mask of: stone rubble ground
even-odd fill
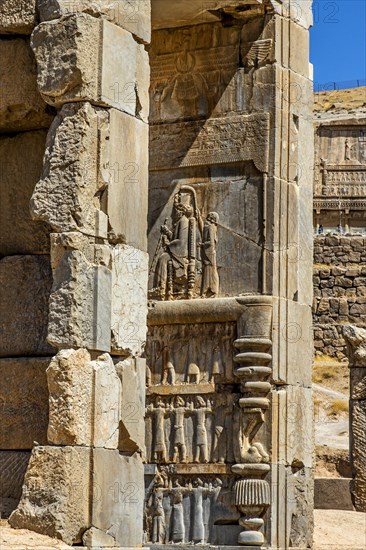
[[[22,529],[12,529],[6,521],[0,520],[0,549],[3,550],[61,550],[69,550],[71,547],[62,542],[43,535]]]
[[[357,512],[330,510],[314,510],[315,527],[314,538],[314,546],[313,550],[365,550],[366,546],[366,514]],[[71,547],[57,540],[29,531],[22,529],[11,529],[6,521],[0,521],[0,550],[70,550]]]

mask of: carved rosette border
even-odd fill
[[[270,297],[248,297],[237,301],[246,308],[238,321],[238,339],[233,343],[236,350],[234,375],[240,380],[240,389],[242,396],[239,400],[240,432],[236,456],[238,463],[232,466],[232,472],[238,476],[234,488],[235,504],[241,514],[239,524],[243,529],[238,538],[238,544],[245,546],[262,546],[266,540],[260,529],[265,525],[263,517],[270,506],[271,501],[270,484],[264,479],[270,470],[269,457],[261,444],[253,442],[254,436],[265,421],[265,413],[270,407],[270,401],[267,396],[271,389],[271,384],[268,380],[272,372],[272,342],[271,338],[272,320],[272,301]]]

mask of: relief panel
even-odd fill
[[[161,467],[153,478],[149,481],[146,489],[145,512],[145,534],[146,542],[158,544],[178,544],[189,543],[193,544],[218,543],[235,544],[238,530],[238,526],[230,525],[238,521],[239,515],[233,503],[233,494],[234,478],[226,475],[217,474],[194,476],[175,474],[171,467]],[[220,536],[220,528],[225,532]]]
[[[151,299],[162,300],[231,296],[246,292],[260,292],[262,287],[263,225],[263,181],[252,165],[232,165],[190,168],[189,171],[182,169],[170,172],[152,172],[150,180],[149,201],[155,208],[150,208],[149,249],[150,263],[149,286]]]

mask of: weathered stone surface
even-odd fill
[[[98,87],[99,59],[98,52],[100,45],[100,36],[101,22],[93,17],[83,14],[77,16],[70,15],[60,20],[40,24],[32,34],[31,45],[36,57],[38,73],[38,83],[39,89],[46,102],[58,106],[67,101],[84,100],[98,97]]]
[[[7,524],[2,524],[0,530],[0,547],[4,550],[18,550],[22,549],[33,550],[72,550],[71,546],[65,544],[58,540],[26,530],[13,529]]]
[[[144,47],[136,42],[130,33],[107,21],[98,19],[86,14],[70,15],[60,19],[42,23],[33,32],[31,44],[38,64],[38,86],[44,100],[51,105],[60,106],[66,102],[89,100],[93,103],[114,107],[135,116],[139,116],[146,121],[148,116],[148,92],[149,72],[148,57]]]
[[[130,116],[113,108],[109,113],[109,139],[104,141],[104,146],[101,156],[102,177],[107,189],[107,210],[110,229],[110,240],[124,243],[144,251],[147,251],[147,202],[148,180],[148,125]]]
[[[46,370],[50,362],[49,358],[9,358],[0,360],[0,375],[2,381],[0,387],[0,407],[1,413],[0,436],[0,449],[13,449],[17,450],[24,449],[32,450],[35,440],[40,444],[47,444],[48,406],[48,394],[46,374]]]
[[[32,221],[29,209],[30,200],[42,169],[46,135],[45,131],[27,132],[0,138],[0,214],[1,218],[0,255],[23,254],[36,254],[49,253],[49,230],[44,223]]]
[[[111,291],[112,275],[109,268],[110,262],[110,252],[108,246],[100,245],[89,245],[88,239],[79,233],[51,234],[51,252],[53,276],[53,285],[49,305],[49,324],[48,339],[55,347],[64,348],[70,347],[83,348],[100,351],[110,352],[111,311]]]
[[[149,93],[150,77],[149,58],[144,46],[137,44],[128,32],[104,20],[103,25],[103,35],[100,84],[100,101],[104,104],[108,105],[148,122],[149,114]]]
[[[49,392],[50,416],[48,431],[48,441],[55,445],[70,445],[103,447],[113,449],[118,448],[118,431],[121,385],[111,358],[106,353],[93,362],[87,350],[61,350],[52,361],[47,371],[47,376]]]
[[[303,410],[311,411],[313,406],[312,399],[312,389],[298,386],[287,386],[286,388],[273,393],[273,428],[278,434],[272,449],[272,461],[287,465],[303,465],[308,468],[312,468],[312,451],[314,443],[314,438],[313,415],[304,415]],[[301,424],[301,430],[298,428]]]
[[[7,39],[2,38],[0,42],[0,71],[1,79],[0,102],[0,132],[14,132],[49,127],[53,118],[53,111],[42,99],[37,87],[37,66],[28,39],[21,38]],[[7,12],[1,5],[0,24],[2,16]],[[29,3],[22,0],[22,5]]]
[[[52,124],[47,137],[43,171],[40,180],[36,186],[32,197],[31,208],[34,219],[47,222],[57,231],[71,231],[78,230],[86,234],[106,237],[106,233],[100,225],[100,218],[105,216],[100,210],[100,189],[103,183],[98,181],[99,133],[108,119],[108,115],[105,110],[96,108],[87,103],[64,105]]]
[[[154,29],[162,28],[181,27],[181,26],[194,25],[207,22],[215,22],[225,16],[241,19],[243,12],[247,15],[260,14],[264,12],[260,6],[262,0],[254,4],[250,4],[245,0],[217,0],[211,2],[200,4],[193,0],[185,0],[184,3],[176,3],[172,2],[167,5],[164,0],[152,0],[152,23]],[[272,4],[276,6],[276,0],[273,0]]]
[[[17,506],[22,493],[22,488],[24,477],[30,457],[30,452],[14,451],[0,451],[0,518],[7,518],[16,507]]]
[[[348,478],[315,478],[314,489],[314,509],[341,510],[354,510],[351,498],[351,491],[350,489],[352,480]]]
[[[42,21],[46,21],[58,18],[76,12],[82,12],[87,13],[96,17],[105,17],[113,23],[125,29],[147,44],[151,37],[151,11],[150,0],[99,0],[91,2],[87,0],[81,0],[77,2],[69,2],[66,0],[54,0],[50,3],[49,0],[39,0],[39,6],[40,17]]]
[[[2,0],[0,16],[0,34],[30,34],[38,21],[36,6],[36,0]]]
[[[354,477],[352,489],[354,500],[355,509],[360,512],[366,512],[366,451],[365,438],[364,436],[366,428],[366,400],[358,401],[355,400],[351,402],[350,412],[351,416],[351,459]]]
[[[129,358],[116,364],[115,368],[121,381],[122,387],[120,413],[120,422],[119,442],[118,447],[120,451],[133,453],[137,451],[145,457],[145,424],[144,420],[145,408],[145,391],[146,369],[146,360],[139,358],[134,359]]]
[[[314,490],[313,473],[312,469],[299,466],[287,467],[280,465],[274,465],[272,468],[272,495],[277,494],[279,499],[276,511],[272,518],[271,542],[281,548],[307,548],[312,546]]]
[[[148,258],[147,253],[127,245],[117,245],[112,252],[112,347],[113,353],[122,355],[127,354],[137,355],[141,353],[146,341],[147,304]]]
[[[142,544],[143,527],[144,469],[141,457],[136,453],[131,456],[125,456],[116,451],[101,449],[95,449],[93,453],[94,473],[93,483],[95,488],[101,488],[100,493],[93,501],[92,514],[92,525],[97,529],[101,530],[114,539],[114,546],[135,548]]]
[[[62,540],[71,545],[80,542],[83,532],[90,526],[89,505],[89,493],[91,488],[90,471],[91,449],[81,447],[40,447],[33,448],[31,457],[25,478],[22,496],[18,507],[12,514],[9,520],[12,527],[19,529],[27,529]]]
[[[1,321],[0,328],[0,357],[36,355],[52,355],[54,349],[46,342],[48,315],[48,302],[51,290],[52,280],[49,256],[9,256],[0,260],[0,317]]]

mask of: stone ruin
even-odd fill
[[[366,415],[366,330],[357,326],[349,325],[345,325],[343,329],[343,335],[347,343],[350,372],[350,454],[353,480],[351,490],[353,503],[357,511],[362,512],[366,512],[366,444],[365,439]]]
[[[168,0],[75,0],[3,0],[0,15],[0,71],[3,76],[0,101],[1,216],[3,221],[0,242],[1,320],[0,367],[2,371],[0,451],[2,516],[10,515],[9,524],[90,548],[169,548],[204,544],[219,547],[310,548],[313,517],[311,360],[312,356],[312,170],[313,148],[312,87],[308,60],[311,1],[287,2],[280,0],[224,0],[207,2]]]
[[[316,354],[333,357],[339,360],[346,360],[347,346],[343,334],[343,326],[350,323],[356,326],[365,328],[366,324],[366,128],[366,88],[360,88],[315,94],[315,113],[314,118],[315,150],[313,217],[315,234],[314,243],[314,341]]]

